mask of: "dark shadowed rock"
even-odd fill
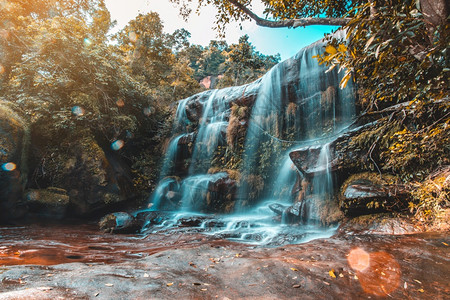
[[[26,207],[23,201],[23,196],[24,186],[26,182],[27,174],[27,152],[30,139],[28,124],[24,118],[14,109],[12,104],[6,101],[0,100],[0,193],[0,222],[20,217],[24,215],[26,211]]]
[[[401,210],[407,202],[405,199],[409,198],[409,191],[406,186],[398,184],[388,184],[385,179],[380,179],[379,174],[373,173],[362,173],[350,177],[343,185],[341,189],[339,205],[340,209],[344,212],[346,216],[357,216],[383,212],[389,212]]]
[[[63,219],[66,215],[69,204],[69,197],[66,190],[54,187],[50,187],[46,189],[31,189],[26,192],[26,198],[31,214],[36,215],[42,217],[53,219]]]

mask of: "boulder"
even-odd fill
[[[130,214],[125,212],[117,212],[106,215],[99,222],[99,228],[105,232],[116,233],[136,233],[141,229],[143,224],[136,218]]]
[[[131,173],[129,168],[114,151],[106,147],[102,148],[88,131],[74,135],[69,136],[61,141],[59,145],[46,148],[44,157],[40,158],[40,162],[37,168],[36,181],[39,186],[53,186],[61,188],[67,191],[70,199],[70,207],[69,214],[78,217],[87,217],[115,209],[133,196]],[[44,145],[33,145],[37,147],[47,147]]]
[[[69,197],[66,190],[58,188],[52,187],[44,189],[31,189],[26,192],[26,198],[30,213],[37,216],[42,217],[53,219],[63,219],[66,215],[69,204]]]
[[[339,197],[339,206],[346,216],[352,216],[352,217],[383,212],[387,212],[398,211],[405,208],[404,205],[408,202],[404,199],[409,197],[409,191],[406,186],[398,184],[389,184],[387,178],[390,178],[392,182],[392,176],[386,176],[382,179],[378,173],[363,173],[354,175],[345,181],[341,189]]]
[[[328,149],[328,167],[331,172],[338,172],[345,175],[357,171],[369,170],[368,165],[367,149],[359,145],[359,138],[375,128],[376,128],[377,122],[371,122],[357,127],[358,122],[351,126],[345,131],[327,143],[312,145],[293,150],[289,154],[291,159],[301,173],[308,178],[312,178],[317,174],[321,174],[326,170],[324,165],[318,166],[317,162],[324,146],[327,145]]]
[[[24,184],[25,186],[27,175],[27,151],[30,138],[28,125],[24,118],[21,116],[11,103],[4,101],[0,99],[0,192],[0,222],[20,217],[24,215],[26,211],[26,207],[23,198]]]

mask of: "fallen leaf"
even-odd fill
[[[37,287],[38,290],[44,291],[48,291],[54,289],[51,287]]]
[[[418,289],[419,292],[424,293],[424,290],[422,289]]]
[[[97,297],[99,294],[100,293],[96,293],[95,292],[94,297]]]
[[[207,289],[205,288],[203,289],[200,290],[202,291],[207,291]]]
[[[339,275],[340,278],[343,278],[344,276],[341,272]]]
[[[106,283],[105,286],[110,287],[114,286],[114,284],[110,283]]]
[[[330,283],[323,281],[326,285],[330,285]]]
[[[148,278],[149,276],[150,275],[146,273],[142,276],[145,278]]]
[[[422,282],[418,280],[415,279],[413,280],[420,284],[422,284]]]
[[[298,284],[296,284],[291,287],[295,288],[300,288],[300,285]]]
[[[407,286],[407,282],[404,282],[404,289],[407,289],[408,285]]]
[[[334,269],[333,269],[329,271],[329,275],[333,278],[336,278],[336,276],[334,272]]]
[[[169,287],[173,285],[175,283],[172,282],[170,283],[165,284]]]
[[[294,268],[289,268],[293,271],[298,271],[298,269]]]
[[[449,246],[447,243],[443,242],[441,243],[445,245],[445,246]]]

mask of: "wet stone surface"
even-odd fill
[[[194,233],[151,234],[147,236],[103,234],[93,225],[68,226],[47,224],[42,226],[0,227],[0,299],[122,299],[386,299],[448,299],[450,277],[449,250],[450,240],[447,233],[393,236],[389,235],[343,235],[296,245],[285,245],[281,247],[264,247],[226,241],[214,236],[199,235]]]

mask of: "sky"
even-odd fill
[[[208,45],[210,40],[217,39],[217,32],[213,29],[215,17],[215,9],[211,6],[202,8],[199,15],[192,13],[187,23],[179,15],[179,9],[172,3],[167,0],[106,0],[106,5],[111,14],[112,19],[117,21],[117,26],[113,29],[117,31],[125,26],[128,22],[136,17],[140,13],[144,14],[153,11],[159,14],[164,26],[164,30],[168,33],[171,33],[177,29],[184,28],[191,33],[190,43],[204,46]],[[256,50],[263,54],[270,55],[280,53],[282,61],[294,55],[302,48],[322,38],[325,32],[329,32],[336,27],[328,26],[309,26],[305,28],[287,29],[289,28],[266,28],[256,25],[255,22],[247,21],[242,24],[242,31],[238,23],[233,23],[228,25],[225,38],[228,44],[238,43],[239,37],[245,34],[248,34],[250,42],[255,46]],[[259,1],[253,1],[253,10],[261,16],[263,8]]]

